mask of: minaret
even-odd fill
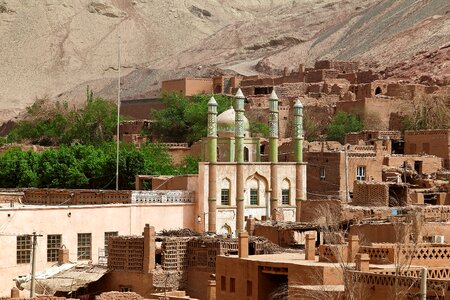
[[[275,92],[275,90],[273,90],[270,96],[269,101],[269,160],[271,163],[271,172],[270,177],[271,191],[270,195],[271,217],[272,221],[277,219],[278,199],[278,194],[279,190],[278,185],[278,124],[278,97]]]
[[[294,105],[294,160],[296,163],[296,222],[300,222],[301,205],[302,201],[306,200],[306,165],[303,161],[303,105],[299,98]]]
[[[244,154],[244,100],[245,98],[240,88],[238,90],[235,96],[235,144],[236,170],[236,205],[237,209],[236,216],[236,230],[237,234],[244,230],[244,174],[243,170]]]
[[[217,160],[217,103],[214,97],[212,97],[208,103],[208,131],[207,135],[208,139],[208,150],[209,172],[209,178],[208,182],[209,186],[208,191],[208,232],[216,232],[216,210],[217,204],[216,200],[217,194],[217,178],[216,166]]]
[[[303,162],[303,139],[304,141],[303,134],[303,105],[300,100],[298,98],[294,105],[294,161],[297,162]]]

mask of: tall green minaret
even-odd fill
[[[278,97],[275,92],[275,90],[273,90],[269,98],[269,161],[271,162],[270,173],[270,205],[271,219],[276,221],[278,217],[278,208],[279,190],[278,167],[278,101]]]
[[[211,97],[208,103],[208,131],[207,135],[208,139],[208,161],[213,163],[217,162],[217,113],[218,115],[217,108],[218,105],[214,97]]]
[[[235,148],[236,162],[240,163],[244,163],[244,103],[245,97],[239,88],[235,96]]]
[[[274,89],[270,95],[269,102],[269,158],[269,162],[278,162],[278,101],[278,97]]]
[[[238,90],[235,96],[235,144],[236,166],[236,233],[238,234],[244,230],[244,102],[245,98],[240,88]]]
[[[294,105],[294,161],[297,162],[303,162],[303,139],[304,141],[303,134],[303,105],[299,98],[297,100]]]
[[[209,166],[208,189],[208,232],[216,232],[216,216],[217,200],[216,202],[217,194],[217,170],[216,172],[217,155],[217,103],[213,96],[208,103],[208,127],[207,131],[208,143],[208,156]]]

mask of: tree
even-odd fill
[[[412,111],[404,116],[401,121],[402,130],[412,130],[435,129],[450,129],[450,95],[448,94],[433,95],[422,93],[414,97],[410,102],[410,104]]]
[[[335,140],[344,143],[345,134],[351,132],[355,132],[360,131],[364,129],[364,125],[359,116],[355,114],[351,113],[347,113],[342,111],[338,111],[333,117],[331,121],[328,125],[326,129],[327,135],[327,140]]]
[[[152,110],[149,117],[154,121],[151,129],[152,135],[162,142],[186,142],[190,144],[206,136],[207,132],[207,120],[208,102],[212,95],[197,95],[190,98],[185,97],[177,93],[170,93],[162,95],[162,101],[165,105],[164,109],[158,111]],[[228,108],[231,102],[231,98],[219,95],[214,95],[218,105],[219,114]]]
[[[60,102],[51,103],[48,99],[39,99],[27,109],[27,113],[24,119],[18,122],[16,126],[11,132],[8,137],[8,142],[19,141],[17,142],[28,141],[34,144],[46,146],[54,146],[64,144],[68,145],[74,142],[99,145],[107,141],[111,141],[116,129],[117,119],[117,108],[112,102],[99,98],[93,99],[91,93],[85,104],[81,109],[69,108],[67,102],[60,103]]]

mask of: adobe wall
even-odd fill
[[[389,185],[379,182],[363,182],[357,181],[354,183],[352,203],[353,205],[368,206],[389,206]]]
[[[150,297],[155,290],[153,286],[153,273],[148,273],[146,274],[138,272],[128,272],[114,271],[114,270],[105,274],[100,280],[99,285],[103,291],[119,291],[120,293],[122,287],[127,287],[131,288],[131,291],[138,294],[143,297],[146,298]],[[100,298],[103,299],[114,299],[109,294],[107,298]],[[121,296],[118,300],[123,298]]]
[[[212,94],[213,92],[213,79],[211,78],[186,78],[185,96],[191,96],[199,94]]]
[[[188,268],[188,276],[187,287],[186,291],[189,296],[200,299],[207,299],[206,295],[207,295],[208,282],[212,273],[213,272],[200,270],[193,268]]]
[[[150,112],[152,109],[157,110],[161,110],[165,108],[165,105],[158,99],[140,99],[138,100],[125,100],[121,101],[121,110],[120,112],[122,116],[128,116],[140,120],[145,120],[150,118]]]
[[[344,156],[343,152],[304,152],[304,160],[308,162],[307,173],[307,186],[308,196],[310,199],[325,198],[329,195],[332,195],[334,199],[345,197],[341,194],[345,187],[341,174],[344,167]],[[321,180],[320,173],[320,168],[324,166],[325,172],[325,178]]]
[[[337,220],[340,220],[342,215],[341,212],[341,206],[340,201],[332,200],[309,200],[307,201],[303,201],[301,205],[301,213],[300,222],[311,223],[322,223],[327,222],[325,214],[329,214],[329,215]]]
[[[195,205],[191,203],[158,203],[156,204],[138,204],[132,205],[128,204],[69,206],[50,206],[13,208],[9,209],[4,208],[0,209],[0,219],[8,223],[4,230],[8,233],[14,233],[14,235],[0,236],[0,262],[3,268],[0,274],[0,296],[8,295],[13,284],[12,279],[20,275],[29,273],[30,267],[28,263],[16,264],[16,235],[31,233],[29,224],[33,224],[32,230],[44,235],[38,238],[39,248],[36,267],[38,271],[52,266],[54,262],[47,263],[47,234],[61,234],[63,243],[69,251],[69,260],[73,262],[87,262],[87,260],[77,260],[77,233],[91,233],[92,237],[91,249],[92,253],[92,261],[95,265],[102,253],[98,250],[105,248],[105,232],[116,232],[120,235],[140,235],[146,223],[154,226],[156,231],[164,229],[195,228]]]
[[[384,223],[374,223],[372,224],[356,224],[351,226],[349,233],[351,235],[355,234],[359,236],[361,244],[368,245],[371,243],[390,243],[405,242],[410,236],[403,236],[403,232],[411,231],[410,225],[406,223],[402,224]],[[438,235],[444,236],[444,242],[447,243],[450,241],[450,223],[432,222],[424,222],[420,234],[421,237]],[[396,228],[398,227],[404,227],[402,228]]]
[[[168,92],[175,92],[179,93],[183,95],[186,95],[186,78],[181,78],[183,79],[176,79],[172,80],[162,81],[161,85],[161,93]]]
[[[270,204],[269,195],[270,187],[271,163],[251,163],[243,163],[244,183],[245,192],[244,197],[244,216],[253,216],[260,219],[264,216],[270,216]],[[217,170],[216,182],[217,192],[216,196],[217,202],[217,214],[216,227],[218,232],[223,230],[224,226],[231,226],[231,230],[235,233],[236,217],[236,173],[237,163],[218,162],[216,166]],[[295,195],[296,188],[302,188],[296,186],[296,163],[290,162],[282,162],[277,165],[278,172],[277,176],[278,186],[278,204],[286,220],[295,221]],[[199,163],[199,183],[196,195],[202,207],[198,210],[200,215],[204,212],[208,212],[208,163]],[[250,189],[256,188],[255,184],[258,184],[258,197],[259,205],[250,205]],[[221,205],[220,201],[221,197],[221,188],[230,189],[229,201],[230,205]],[[289,191],[289,205],[282,205],[282,184],[284,180],[286,187]],[[302,175],[306,173],[306,164],[300,165]],[[306,176],[300,180],[304,186],[306,183]],[[198,226],[202,228],[208,228],[203,222]]]
[[[24,194],[23,203],[33,205],[74,205],[97,204],[127,203],[131,203],[131,191],[125,191],[123,190],[119,191],[111,190],[67,189],[39,189],[31,188],[24,190]]]
[[[434,156],[424,155],[391,155],[385,157],[383,164],[392,167],[396,167],[398,168],[403,166],[406,161],[408,170],[414,170],[415,162],[421,162],[422,165],[421,174],[431,174],[442,168],[443,164],[442,158]]]
[[[277,285],[276,282],[272,284],[270,279],[265,279],[259,270],[266,267],[271,268],[275,268],[278,270],[287,270],[288,286],[297,285],[324,285],[342,284],[342,279],[341,272],[338,267],[332,265],[328,266],[313,264],[302,265],[278,261],[270,261],[270,255],[265,255],[268,261],[260,261],[241,259],[233,257],[218,256],[216,268],[216,300],[225,300],[248,299],[247,292],[249,285],[248,281],[251,282],[251,299],[261,299],[268,295]],[[235,286],[235,292],[230,292],[230,284],[231,278],[234,278]],[[221,283],[225,283],[224,287]]]
[[[448,170],[450,167],[450,130],[422,130],[418,131],[405,131],[404,135],[405,145],[404,150],[405,154],[415,154],[424,153],[437,156],[443,158],[445,166]]]
[[[198,178],[198,174],[185,174],[187,175],[174,176],[152,177],[152,188],[158,190],[185,190],[194,191],[197,189],[198,181],[197,183]]]

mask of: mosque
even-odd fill
[[[306,200],[306,164],[303,160],[302,146],[303,142],[303,130],[302,126],[303,106],[300,100],[296,102],[293,109],[294,113],[294,162],[278,162],[278,98],[274,90],[270,96],[269,115],[269,162],[261,162],[261,143],[260,138],[250,136],[248,120],[245,116],[244,103],[245,97],[240,89],[236,92],[234,108],[229,109],[218,115],[216,100],[212,96],[208,104],[208,134],[201,142],[201,156],[202,160],[199,164],[199,171],[196,195],[196,210],[198,214],[198,230],[223,233],[238,233],[245,229],[244,221],[251,216],[260,220],[269,219],[274,220],[299,221],[300,217],[301,202]]]

